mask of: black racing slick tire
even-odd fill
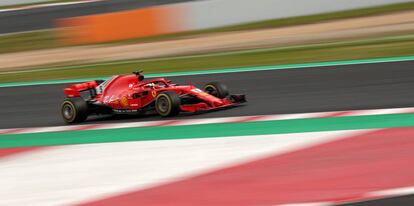
[[[229,95],[229,91],[226,85],[222,83],[218,82],[211,82],[207,84],[203,87],[203,90],[209,94],[219,98],[222,99],[228,96]]]
[[[85,100],[79,97],[74,97],[76,98],[69,98],[64,100],[61,105],[61,114],[63,118],[63,120],[67,123],[76,123],[85,121],[88,115],[88,106]]]
[[[162,116],[165,117],[175,116],[179,114],[180,110],[181,101],[179,95],[171,91],[166,91],[159,94],[156,99],[155,106],[157,113]]]

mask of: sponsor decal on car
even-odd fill
[[[113,103],[114,104],[118,104],[120,103],[120,99],[115,96],[116,95],[112,95],[110,96],[105,96],[103,102],[105,104]]]
[[[124,95],[121,99],[120,103],[122,107],[128,107],[128,98],[125,96]]]

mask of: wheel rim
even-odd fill
[[[161,113],[165,113],[167,112],[169,108],[169,104],[167,99],[164,97],[160,97],[158,100],[158,109]]]
[[[63,115],[65,119],[72,119],[73,115],[74,114],[73,109],[69,104],[65,104],[63,107]]]
[[[213,87],[211,86],[207,86],[205,89],[206,92],[211,95],[216,96],[218,95],[218,91]]]

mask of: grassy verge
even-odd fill
[[[313,15],[273,20],[262,21],[253,23],[220,28],[177,33],[159,36],[139,38],[115,42],[111,42],[108,44],[124,44],[159,41],[168,40],[187,37],[197,35],[222,32],[247,30],[271,28],[316,23],[324,21],[376,15],[401,11],[414,10],[414,2],[410,2],[408,3],[403,3],[376,7],[361,9]],[[53,48],[68,46],[59,42],[55,30],[49,30],[47,31],[40,31],[0,36],[0,53],[5,53],[22,51]]]
[[[12,82],[76,78],[99,77],[122,73],[129,73],[139,68],[144,69],[146,73],[154,73],[212,69],[284,64],[299,63],[361,59],[385,57],[407,56],[414,55],[414,34],[409,36],[374,38],[352,41],[348,41],[332,43],[314,44],[281,48],[274,48],[232,52],[217,54],[207,54],[179,57],[172,57],[138,60],[133,60],[84,65],[76,65],[60,67],[39,68],[30,71],[4,72],[0,73],[0,82]]]
[[[28,51],[32,50],[43,49],[54,48],[64,46],[59,44],[58,40],[55,35],[53,31],[38,31],[36,32],[20,33],[16,34],[0,36],[0,53],[6,53],[24,51]]]

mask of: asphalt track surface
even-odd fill
[[[192,0],[139,0],[141,1],[133,0],[107,0],[105,1],[93,2],[89,3],[43,7],[12,11],[0,12],[0,34],[3,34],[17,32],[23,32],[36,30],[55,28],[55,20],[57,19],[88,15],[134,9],[167,4],[190,1]]]
[[[138,116],[134,115],[107,117],[91,117],[83,124],[98,123],[127,122],[175,119],[224,117],[254,115],[299,113],[361,109],[372,109],[406,107],[414,107],[414,61],[402,61],[404,62],[382,63],[320,67],[309,68],[229,73],[174,77],[168,78],[179,84],[186,84],[190,82],[199,87],[211,81],[221,81],[229,86],[231,93],[243,93],[247,95],[248,103],[242,106],[225,110],[193,115],[183,114],[173,118],[163,118],[156,115]],[[57,85],[47,85],[12,87],[0,88],[0,129],[9,128],[52,126],[60,126],[64,124],[59,112],[60,103],[64,99],[63,90],[64,84]]]
[[[373,200],[366,201],[362,202],[352,203],[340,205],[343,206],[412,206],[414,202],[414,195],[407,195],[409,196],[404,196],[388,198]]]

